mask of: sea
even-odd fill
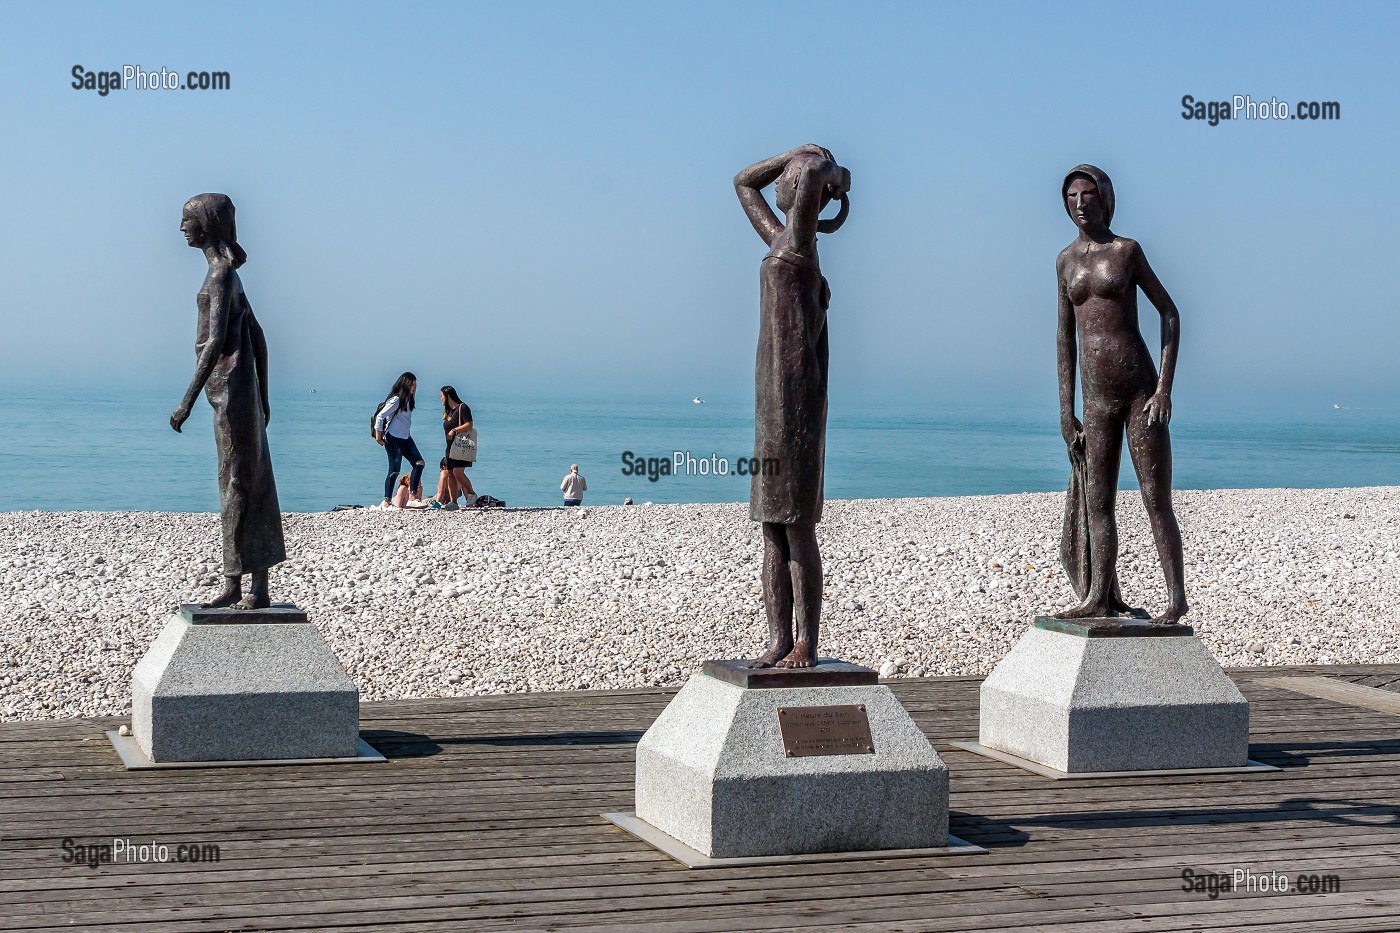
[[[560,506],[560,483],[574,462],[588,482],[585,504],[734,502],[748,500],[750,479],[740,472],[753,453],[753,401],[676,399],[593,402],[486,397],[469,399],[478,429],[479,459],[470,472],[475,489],[516,507]],[[174,398],[140,394],[122,398],[0,396],[0,511],[111,510],[218,511],[216,459],[210,410],[202,397],[180,435],[168,427]],[[828,499],[950,496],[1059,491],[1067,484],[1068,464],[1052,398],[1047,407],[898,408],[885,404],[833,404],[828,423],[825,486]],[[1347,487],[1400,484],[1400,409],[1356,408],[1323,403],[1270,412],[1200,411],[1179,402],[1172,425],[1175,486],[1181,488]],[[370,434],[369,421],[378,400],[319,391],[274,399],[269,435],[280,502],[285,511],[312,512],[380,502],[388,463]],[[414,434],[428,464],[426,475],[434,487],[444,443],[435,396],[415,411]],[[1125,451],[1121,488],[1137,488]]]

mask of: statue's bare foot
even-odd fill
[[[256,571],[251,574],[249,594],[238,603],[237,608],[247,610],[269,608],[270,600],[267,571]]]
[[[201,608],[208,609],[226,608],[238,602],[242,596],[240,576],[226,576],[224,589],[214,600],[201,604]]]
[[[789,653],[792,649],[792,641],[785,639],[773,645],[762,655],[745,666],[750,669],[756,669],[771,668],[778,664],[779,660]]]
[[[805,643],[799,643],[781,660],[777,662],[777,666],[783,668],[809,668],[815,666],[816,662],[809,644]]]
[[[270,607],[270,599],[266,593],[260,595],[254,592],[250,593],[237,602],[235,608],[242,610],[249,610],[264,609]]]
[[[1116,597],[1111,597],[1108,601],[1109,606],[1112,611],[1111,614],[1119,614],[1131,616],[1143,616],[1147,615],[1141,610],[1130,606],[1120,598]]]
[[[1106,618],[1116,615],[1113,609],[1107,601],[1092,598],[1080,604],[1055,613],[1052,618],[1063,619]]]
[[[1176,624],[1184,617],[1188,610],[1188,606],[1184,602],[1170,604],[1165,611],[1159,616],[1153,618],[1152,621],[1157,624]]]

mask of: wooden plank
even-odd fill
[[[1321,676],[1291,676],[1273,678],[1265,682],[1271,686],[1345,704],[1361,707],[1400,716],[1400,694],[1372,687]]]
[[[366,815],[390,816],[448,812],[453,805],[478,811],[500,805],[516,813],[540,816],[555,812],[574,812],[610,802],[626,801],[631,795],[631,782],[618,775],[618,780],[574,787],[561,780],[540,787],[510,779],[425,785],[402,782],[391,804],[383,801],[380,788],[327,793],[312,785],[257,794],[257,813],[267,819],[300,813],[317,804],[329,804],[349,822]],[[1336,774],[1325,776],[1302,773],[1235,775],[1236,781],[1220,780],[1227,775],[1213,776],[1211,781],[1162,780],[1152,796],[1154,809],[1191,813],[1219,811],[1258,804],[1260,809],[1276,806],[1283,785],[1294,795],[1327,792],[1332,797],[1392,799],[1400,795],[1400,774]],[[1140,786],[1097,785],[1095,792],[1046,780],[1043,784],[958,792],[953,802],[955,809],[972,810],[985,817],[1035,813],[1030,809],[1077,803],[1092,795],[1098,813],[1111,813],[1118,810],[1144,811]],[[178,821],[249,803],[250,791],[224,793],[131,795],[121,799],[122,811],[134,820]],[[109,811],[118,798],[111,796],[79,805],[62,798],[34,798],[30,806],[5,808],[0,814],[18,828],[26,823],[57,824],[78,822]],[[573,800],[560,801],[560,788],[569,787]],[[1201,805],[1205,793],[1210,795],[1209,805]]]
[[[256,882],[256,890],[262,895],[284,892],[310,893],[329,901],[338,899],[337,889],[351,889],[358,895],[370,895],[381,889],[393,894],[411,884],[415,893],[450,892],[462,886],[458,872],[473,872],[470,858],[460,861],[347,866],[328,879],[323,867],[300,866],[296,872],[271,873],[263,871],[184,873],[178,895],[187,900],[197,896],[204,905],[247,895],[237,893],[235,882]],[[634,864],[626,873],[606,872],[601,865],[592,873],[580,874],[562,866],[546,876],[553,897],[565,889],[579,890],[578,900],[617,896],[618,891],[637,890],[648,896],[674,893],[723,892],[766,889],[791,878],[791,871],[729,872],[723,877],[710,870],[699,878],[683,870],[657,872]],[[1048,896],[1070,892],[1099,896],[1114,889],[1180,891],[1183,858],[1125,861],[1118,867],[1033,874],[1018,874],[1014,881],[1019,889]],[[923,881],[927,892],[957,890],[967,892],[1006,887],[1004,865],[999,874],[952,875],[913,860],[891,860],[891,864],[813,863],[803,876],[819,879],[822,886],[854,886]],[[94,880],[108,885],[75,883],[68,888],[33,890],[5,898],[13,906],[45,903],[79,910],[109,904],[114,887],[121,887],[124,900],[169,896],[173,874],[147,878],[136,871]],[[1337,855],[1332,858],[1270,861],[1269,868],[1290,874],[1343,871],[1348,891],[1367,883],[1389,890],[1398,875],[1396,858],[1384,855],[1362,857]],[[542,879],[514,869],[472,874],[469,887],[476,894],[515,892],[518,900],[538,898]],[[1189,864],[1199,871],[1223,871],[1246,866],[1257,872],[1268,869],[1246,856],[1219,855]]]

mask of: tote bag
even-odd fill
[[[477,461],[477,444],[478,436],[476,428],[471,428],[464,432],[459,432],[454,435],[449,450],[449,456],[455,460],[473,462]]]

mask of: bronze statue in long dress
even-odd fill
[[[1182,541],[1171,499],[1172,460],[1168,427],[1172,411],[1171,397],[1179,340],[1179,312],[1136,241],[1114,234],[1109,227],[1116,204],[1112,184],[1106,172],[1084,163],[1069,171],[1062,185],[1062,204],[1080,232],[1057,258],[1059,315],[1058,360],[1062,435],[1069,449],[1072,473],[1061,559],[1082,602],[1056,615],[1067,619],[1145,615],[1122,602],[1116,572],[1118,544],[1115,507],[1121,452],[1125,435],[1167,585],[1168,605],[1156,622],[1178,622],[1186,612]],[[1161,368],[1159,373],[1138,327],[1137,292],[1140,287],[1161,316]],[[1075,415],[1076,361],[1083,389],[1083,423]]]
[[[236,271],[247,259],[237,241],[233,202],[224,194],[201,194],[186,202],[180,227],[190,246],[203,250],[209,270],[197,297],[198,317],[195,375],[169,423],[179,433],[201,389],[213,409],[218,462],[225,585],[221,594],[203,608],[261,609],[270,606],[268,569],[286,559],[282,522],[265,431],[270,415],[266,343]],[[242,576],[251,577],[247,596],[242,593]]]
[[[735,189],[749,219],[769,249],[760,267],[760,329],[756,362],[755,459],[758,464],[777,464],[777,471],[754,470],[751,487],[751,519],[761,523],[764,542],[762,578],[770,641],[768,649],[749,666],[804,668],[816,665],[822,591],[822,570],[815,529],[822,510],[828,363],[827,310],[831,293],[819,266],[816,235],[837,231],[848,215],[850,176],[823,147],[808,145],[752,165],[734,177]],[[774,183],[776,204],[787,220],[780,222],[761,191]],[[838,215],[825,221],[819,213],[835,198],[841,201]]]

